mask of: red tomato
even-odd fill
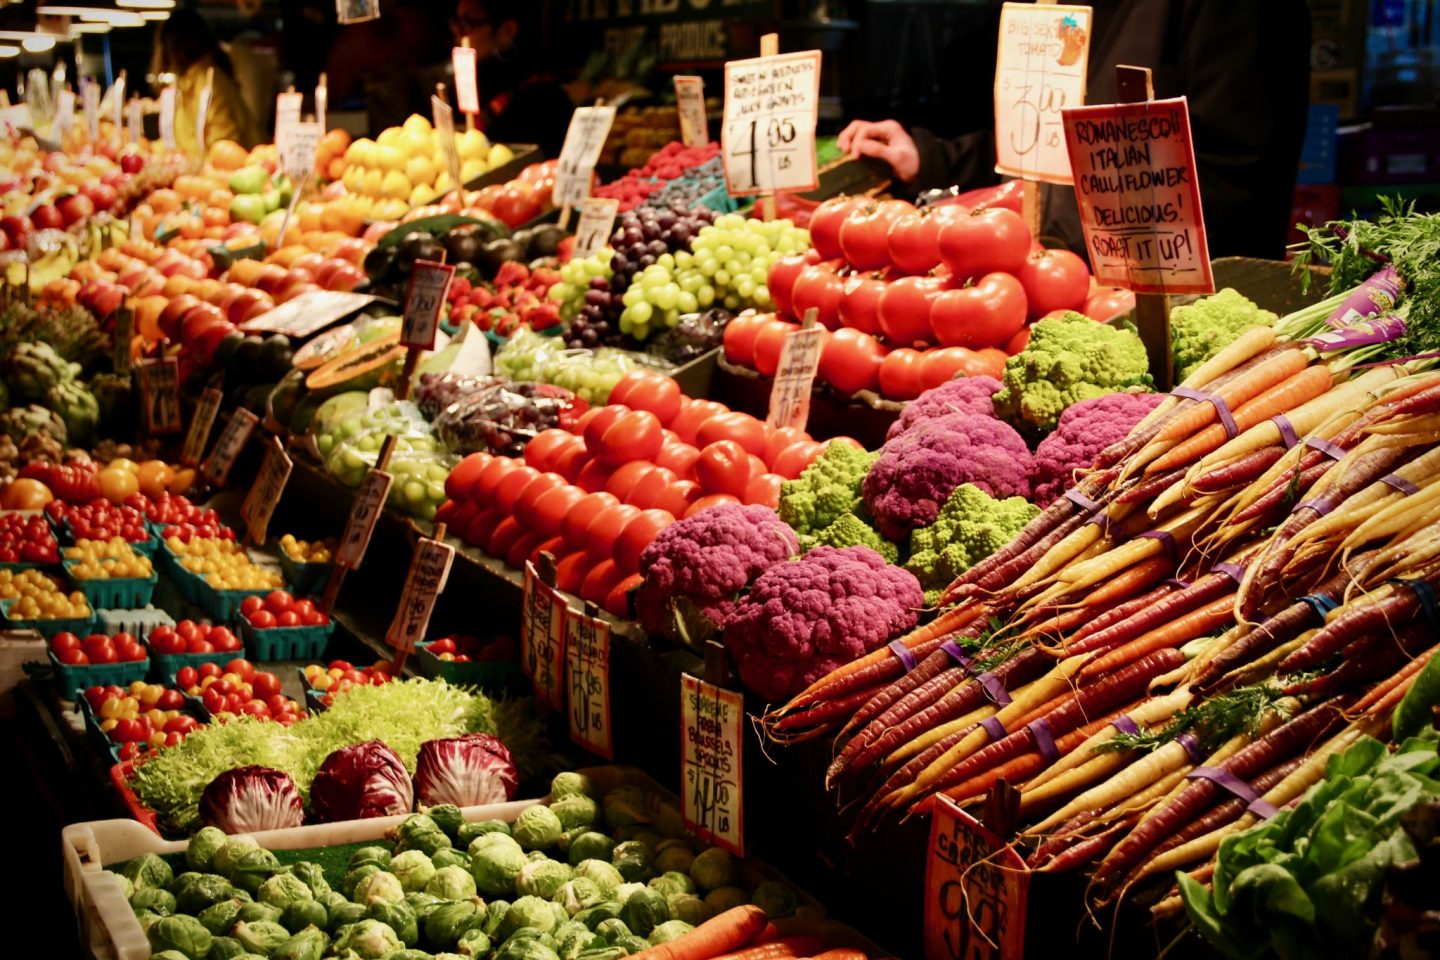
[[[588,573],[582,583],[579,595],[583,600],[602,605],[612,588],[624,578],[612,559],[605,559],[594,566]]]
[[[71,649],[56,654],[57,658],[62,664],[73,666],[86,665],[90,663],[89,657],[81,650],[77,649]]]
[[[240,706],[240,713],[262,719],[269,719],[271,715],[270,709],[263,701],[251,699]]]
[[[655,460],[656,465],[668,469],[677,477],[687,477],[692,473],[694,464],[699,454],[699,449],[689,443],[677,440],[663,445]]]
[[[888,399],[899,400],[908,400],[917,397],[924,389],[922,370],[924,356],[921,352],[906,348],[899,348],[891,351],[880,364],[879,375],[879,386],[881,394]]]
[[[265,596],[265,605],[268,610],[277,615],[289,609],[293,602],[293,597],[288,592],[281,590],[272,590]]]
[[[606,482],[605,491],[613,495],[622,502],[628,502],[632,491],[636,484],[657,468],[654,464],[643,460],[635,460],[615,469]]]
[[[776,473],[763,473],[751,479],[742,498],[742,502],[748,504],[760,504],[774,508],[778,507],[782,481],[785,479]]]
[[[723,347],[726,360],[740,366],[753,366],[755,342],[759,330],[771,319],[769,315],[756,313],[737,316],[726,324],[723,335]]]
[[[256,671],[251,681],[252,695],[265,700],[281,693],[281,680],[275,673],[267,671]]]
[[[786,336],[800,328],[796,325],[772,318],[761,329],[756,339],[754,365],[755,370],[763,376],[773,376],[776,372]]]
[[[626,525],[641,512],[638,508],[625,503],[606,508],[598,513],[586,528],[584,536],[585,548],[593,561],[599,562],[610,558],[616,541]]]
[[[101,638],[102,642],[86,646],[84,652],[91,663],[98,664],[116,663],[119,659],[114,644],[109,638]]]
[[[640,585],[643,579],[638,573],[627,577],[618,582],[610,591],[603,605],[604,609],[612,615],[624,619],[634,619],[630,609],[629,594]]]
[[[658,501],[664,499],[665,493],[678,479],[672,471],[666,468],[651,465],[651,469],[633,483],[623,500],[644,510],[658,506]]]
[[[583,440],[568,431],[558,428],[550,428],[539,433],[525,446],[523,458],[526,464],[542,472],[552,470],[559,454],[573,445],[583,445]]]
[[[749,455],[740,444],[732,440],[720,440],[705,446],[701,451],[695,463],[696,478],[702,488],[709,493],[726,493],[738,498],[744,493],[750,478]]]
[[[244,680],[252,680],[256,672],[254,665],[248,660],[241,658],[237,658],[227,662],[224,668],[225,672],[234,674],[240,677]]]
[[[887,248],[890,262],[898,269],[909,274],[924,274],[940,264],[939,233],[944,223],[965,211],[954,203],[937,207],[927,207],[906,212],[894,221],[887,236]]]
[[[840,245],[846,260],[858,270],[876,270],[890,265],[888,235],[893,225],[902,217],[914,211],[913,205],[902,201],[890,200],[876,203],[872,201],[852,209],[842,222],[839,233]]]
[[[75,634],[67,631],[63,631],[56,634],[51,638],[50,647],[56,654],[69,650],[81,649],[81,641]]]
[[[1084,260],[1069,250],[1047,250],[1028,258],[1016,276],[1022,286],[1028,302],[1029,317],[1033,319],[1047,314],[1054,310],[1081,310],[1085,305],[1090,292],[1090,273]]]
[[[503,518],[495,527],[484,549],[489,556],[499,559],[504,559],[516,541],[526,532],[513,515]]]
[[[560,533],[563,520],[573,505],[586,496],[585,492],[578,487],[568,484],[562,484],[540,495],[533,503],[529,511],[531,520],[536,530],[552,537],[556,536]]]
[[[959,281],[998,271],[1017,274],[1024,265],[1031,251],[1031,234],[1023,219],[1007,209],[974,210],[967,215],[953,218],[942,227],[939,234],[939,247],[942,260]]]
[[[244,615],[248,615],[263,607],[263,599],[257,596],[251,595],[242,599],[240,606],[240,612]]]
[[[818,376],[841,394],[876,388],[884,349],[876,338],[859,330],[845,328],[837,331],[826,341],[822,349]]]
[[[1013,356],[1023,351],[1028,345],[1030,337],[1030,327],[1026,326],[1016,333],[1003,347],[1003,352],[1009,356]]]
[[[749,453],[760,455],[764,454],[769,439],[767,425],[757,418],[743,412],[731,412],[711,418],[700,425],[696,435],[696,445],[702,449],[717,440],[733,440],[738,443]]]
[[[583,550],[576,550],[564,556],[557,561],[555,571],[557,588],[567,593],[578,594],[585,576],[593,565],[593,562]]]
[[[460,534],[463,540],[472,546],[483,548],[487,543],[496,526],[504,516],[498,509],[484,509],[479,511]]]
[[[211,627],[206,639],[214,646],[217,651],[231,651],[240,649],[242,645],[239,640],[229,628],[223,626]]]
[[[576,477],[575,484],[588,492],[603,490],[615,468],[596,459],[590,461],[583,466]]]
[[[614,466],[634,461],[650,461],[659,453],[663,441],[661,420],[655,414],[647,410],[630,410],[617,418],[603,433],[599,454],[601,460]]]
[[[276,616],[276,622],[278,627],[292,627],[301,625],[301,621],[298,615],[292,610],[288,610]]]
[[[542,474],[532,467],[522,465],[505,473],[496,485],[491,498],[496,508],[508,515],[513,513],[516,502],[526,486]]]
[[[811,250],[806,253],[783,257],[772,262],[768,272],[766,285],[777,313],[781,315],[791,315],[793,311],[792,293],[795,282],[802,270],[813,262],[818,262],[819,258],[818,252]]]
[[[782,451],[799,442],[811,439],[810,435],[800,428],[787,426],[774,429],[770,431],[765,450],[762,455],[767,465],[771,465],[775,459]]]
[[[491,458],[490,453],[476,452],[466,456],[454,467],[446,478],[444,486],[447,497],[457,501],[468,498],[471,488],[481,471]]]
[[[819,256],[829,260],[843,255],[840,238],[842,226],[850,211],[862,205],[870,202],[868,198],[861,196],[837,196],[824,201],[812,212],[809,227],[812,245]]]
[[[1004,377],[1007,355],[1004,351],[997,348],[989,347],[977,351],[977,357],[984,366],[983,375],[988,375],[998,380]]]
[[[728,493],[717,493],[700,497],[691,503],[684,516],[689,517],[711,507],[726,503],[738,503],[740,499]]]
[[[675,517],[667,511],[659,509],[643,509],[626,524],[614,545],[612,554],[615,565],[625,574],[638,572],[640,555],[644,550],[664,528],[675,522]]]
[[[540,496],[556,488],[569,485],[564,478],[554,473],[543,473],[536,476],[529,482],[515,499],[513,511],[515,518],[528,530],[533,529],[535,525],[532,511],[535,503]]]
[[[1005,273],[989,273],[970,285],[941,292],[934,300],[929,315],[935,339],[945,346],[987,347],[1002,345],[1025,325],[1027,304],[1025,289],[1015,277]]]
[[[603,437],[610,427],[623,416],[631,411],[623,405],[613,404],[590,410],[583,419],[583,435],[586,448],[592,457],[600,457],[604,448]]]
[[[207,640],[196,639],[188,642],[186,648],[186,653],[194,654],[199,653],[212,653],[216,652],[216,648],[214,644]],[[277,625],[284,625],[279,622],[284,614],[275,617]],[[265,613],[269,613],[268,609]]]
[[[192,666],[184,666],[177,671],[176,678],[176,684],[181,688],[186,690],[198,684],[199,680],[199,676],[197,670]]]
[[[296,600],[292,608],[297,614],[303,618],[314,612],[316,608],[314,601],[308,599]]]
[[[923,386],[927,390],[940,385],[958,376],[971,376],[990,375],[990,364],[981,359],[977,352],[963,347],[947,347],[928,351],[923,355],[921,367],[921,378]]]
[[[494,457],[483,467],[472,486],[470,499],[482,506],[490,506],[497,486],[503,477],[525,466],[516,459],[501,456]]]
[[[220,665],[212,662],[208,662],[200,665],[198,669],[199,676],[202,678],[213,676],[218,677],[222,675],[223,671]]]
[[[709,418],[730,411],[722,404],[708,400],[695,400],[686,398],[686,402],[682,404],[682,409],[670,426],[679,439],[687,443],[694,443],[696,433],[700,425]]]
[[[773,473],[785,479],[797,479],[803,470],[823,452],[823,445],[813,440],[804,440],[791,445],[777,455],[770,466]]]
[[[1135,308],[1135,294],[1131,291],[1118,287],[1093,287],[1079,311],[1099,322],[1105,322],[1115,317],[1129,312]]]
[[[841,327],[855,329],[873,335],[881,333],[878,312],[880,298],[886,288],[886,284],[879,274],[854,274],[844,281],[842,297],[838,309]]]
[[[648,411],[656,416],[662,424],[668,425],[680,411],[682,394],[678,383],[672,378],[653,371],[635,370],[625,375],[612,389],[608,400],[610,404],[624,404],[635,410]]]
[[[572,549],[584,548],[584,531],[600,512],[619,503],[618,499],[612,494],[602,491],[584,494],[568,508],[562,521],[560,532]]]
[[[792,308],[796,319],[803,320],[810,309],[816,309],[816,320],[828,329],[837,329],[840,325],[840,305],[844,295],[844,284],[837,272],[837,264],[828,261],[804,267],[793,286],[792,295]],[[759,348],[757,343],[756,353],[758,360]]]
[[[183,619],[178,623],[174,629],[179,638],[187,643],[192,640],[201,638],[205,632],[203,627],[193,621],[187,619]]]
[[[511,546],[504,558],[507,565],[516,569],[523,569],[526,563],[546,539],[544,534],[531,530],[526,530]]]
[[[879,299],[878,319],[881,331],[888,342],[897,346],[907,346],[932,340],[930,314],[933,303],[943,288],[942,281],[934,277],[904,277],[889,283]]]

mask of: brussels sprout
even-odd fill
[[[582,794],[574,794],[557,798],[550,804],[550,809],[558,818],[564,829],[568,830],[578,827],[588,827],[597,820],[598,808],[594,800]]]
[[[456,945],[456,950],[460,955],[468,957],[484,957],[491,951],[492,941],[480,927],[471,927],[462,934]]]
[[[650,847],[638,841],[630,841],[617,845],[612,852],[611,862],[627,882],[645,881],[652,874],[652,852]]]
[[[342,929],[336,939],[334,947],[337,954],[344,955],[345,951],[350,951],[363,960],[377,960],[402,949],[402,944],[395,931],[386,924],[377,920],[366,918]]]
[[[230,934],[241,943],[248,952],[268,956],[292,935],[281,923],[264,920],[252,922],[238,922]]]
[[[622,839],[617,838],[617,844],[628,841],[641,843],[651,851],[652,858],[664,840],[657,832],[646,825],[645,827],[625,831],[626,836]]]
[[[444,904],[432,912],[424,922],[424,938],[431,946],[441,950],[450,950],[455,948],[464,934],[472,928],[482,929],[485,915],[480,905],[473,900],[464,900]]]
[[[629,955],[627,951],[617,947],[607,946],[598,948],[587,948],[578,955],[578,960],[619,960]]]
[[[613,853],[615,842],[604,834],[593,831],[584,831],[571,839],[567,853],[568,862],[574,867],[584,860],[594,859],[609,861]]]
[[[283,914],[283,909],[272,905],[256,902],[243,903],[236,917],[236,922],[253,923],[259,921],[279,922]]]
[[[437,870],[426,885],[424,892],[444,900],[461,900],[473,897],[477,894],[477,887],[472,873],[458,866],[444,866]]]
[[[556,814],[543,804],[535,804],[521,812],[512,827],[512,836],[524,848],[528,850],[544,849],[555,845],[564,827]]]
[[[316,894],[315,899],[329,910],[341,903],[349,902],[345,896],[338,891],[332,890],[328,892]]]
[[[532,862],[543,861],[551,859],[545,850],[531,850],[526,855],[528,861]]]
[[[575,866],[574,878],[584,878],[593,881],[607,897],[624,882],[624,878],[612,863],[596,859],[582,861]]]
[[[511,832],[510,826],[506,821],[495,819],[467,822],[460,826],[456,832],[457,844],[468,848],[475,838],[488,833],[498,833],[509,836]]]
[[[618,919],[623,905],[617,900],[605,900],[582,910],[573,917],[573,919],[584,924],[593,931],[597,929],[598,925],[606,919]]]
[[[634,894],[647,888],[644,883],[636,882],[630,883],[623,883],[614,890],[613,896],[623,904],[631,898]]]
[[[205,960],[213,942],[213,935],[193,916],[166,916],[155,921],[146,932],[152,951],[176,950],[191,960]]]
[[[557,890],[573,876],[572,868],[565,864],[546,859],[529,862],[521,868],[516,880],[516,890],[518,894],[529,896],[537,896],[547,900],[552,898]]]
[[[199,913],[197,918],[211,933],[217,937],[228,933],[233,926],[240,920],[240,913],[246,905],[237,899],[231,898],[209,906]]]
[[[245,947],[237,940],[231,937],[215,935],[213,939],[206,960],[233,960],[247,953]]]
[[[186,955],[177,950],[169,949],[156,952],[151,954],[151,960],[186,960]]]
[[[442,831],[452,838],[456,837],[458,831],[465,821],[460,807],[454,804],[441,804],[424,810]]]
[[[278,947],[272,955],[272,960],[319,960],[329,945],[329,938],[317,925],[309,925],[296,932],[293,936]]]
[[[432,859],[432,865],[438,870],[452,866],[459,867],[468,873],[471,868],[471,860],[469,855],[464,851],[452,848],[445,848],[436,852]]]
[[[774,881],[764,881],[752,891],[750,902],[762,908],[769,919],[792,916],[795,912],[797,907],[797,898],[794,889],[785,884]]]
[[[395,875],[385,871],[380,871],[367,875],[356,885],[352,899],[366,905],[377,901],[398,902],[402,900],[405,892],[399,880]]]
[[[365,906],[347,901],[330,908],[328,912],[326,928],[331,934],[335,934],[344,926],[356,923],[364,918],[366,910]]]
[[[123,895],[127,900],[132,896],[135,891],[134,885],[129,878],[118,872],[110,871],[109,875],[119,887]]]
[[[289,866],[289,872],[306,884],[315,898],[319,899],[331,893],[331,888],[325,877],[323,868],[318,864],[307,861],[301,861]]]
[[[484,850],[496,848],[509,848],[523,853],[523,847],[508,834],[488,833],[475,838],[468,846],[468,854],[472,859]]]
[[[508,895],[514,892],[516,880],[521,869],[529,862],[519,847],[508,843],[490,843],[477,850],[472,850],[472,872],[479,892],[488,896]]]
[[[611,918],[602,921],[594,928],[594,932],[607,942],[612,944],[619,938],[623,936],[629,936],[633,933],[623,919]]]
[[[390,870],[400,881],[403,889],[407,892],[414,891],[423,891],[435,872],[435,868],[428,855],[419,850],[411,849],[397,854],[392,860]]]
[[[403,902],[372,901],[367,907],[366,919],[377,920],[389,926],[405,946],[412,947],[419,941],[419,924],[416,912],[410,905]]]
[[[129,880],[136,891],[151,888],[168,888],[174,880],[174,874],[168,862],[154,854],[145,854],[128,862],[121,871],[122,875]]]
[[[556,944],[556,951],[561,960],[577,960],[581,953],[592,946],[599,947],[606,946],[605,941],[596,935],[582,924],[571,921],[557,928],[552,934]]]
[[[621,936],[612,941],[612,945],[625,951],[629,955],[640,953],[648,949],[650,945],[646,939],[633,935]]]
[[[498,931],[499,935],[503,940],[522,928],[532,928],[546,934],[559,924],[549,902],[535,896],[522,896],[511,904]]]
[[[293,935],[310,926],[322,929],[327,928],[329,912],[325,906],[318,901],[312,900],[296,900],[286,907],[281,922]]]
[[[710,891],[720,887],[735,885],[739,879],[739,864],[730,852],[718,847],[712,847],[696,856],[691,866],[690,875],[700,889]]]
[[[192,836],[185,852],[185,863],[193,870],[203,871],[212,869],[212,862],[216,853],[226,845],[229,839],[225,833],[217,827],[206,826]]]
[[[538,939],[530,938],[524,938],[505,943],[493,956],[493,960],[559,960],[558,956],[551,947]]]
[[[169,916],[177,912],[177,901],[175,896],[164,888],[138,888],[129,899],[132,910],[137,913],[142,910],[147,910],[159,916]]]
[[[428,916],[441,906],[445,905],[448,901],[424,892],[408,892],[401,901],[413,909],[419,922],[422,926]]]
[[[707,893],[703,898],[704,903],[715,913],[720,913],[738,906],[749,904],[749,895],[742,888],[735,886],[723,886],[714,889]]]
[[[432,830],[414,833],[398,842],[395,849],[396,854],[411,851],[417,851],[432,856],[440,851],[451,847],[451,839],[443,832],[437,828]]]
[[[670,919],[669,907],[664,895],[648,888],[637,892],[625,901],[620,916],[634,934],[642,937],[646,936],[658,925]]]
[[[262,849],[256,849],[244,854],[235,864],[231,880],[236,886],[253,894],[258,894],[258,890],[265,880],[279,872],[282,866],[272,852]]]
[[[692,864],[695,859],[695,854],[688,846],[671,841],[663,841],[657,850],[654,860],[654,869],[663,873],[675,872],[685,874],[688,878]]]
[[[658,892],[667,898],[672,895],[679,895],[687,892],[686,888],[670,877],[664,875],[650,878],[647,884],[649,888]],[[692,889],[693,889],[693,882],[689,882]]]
[[[585,775],[575,772],[561,772],[552,779],[551,786],[551,796],[556,799],[573,795],[581,795],[592,798],[598,796],[594,783]]]
[[[374,862],[367,862],[349,870],[342,879],[341,890],[347,898],[354,899],[354,891],[362,880],[375,873],[383,872],[384,868]]]
[[[232,897],[239,900],[243,903],[250,903],[254,901],[254,898],[250,892],[235,887],[232,891]]]
[[[352,854],[347,864],[347,871],[354,870],[368,863],[373,863],[381,869],[387,869],[392,859],[392,853],[388,848],[377,845],[369,845],[358,849]]]
[[[498,940],[498,931],[509,909],[510,903],[502,899],[495,899],[486,902],[485,907],[486,914],[483,928],[486,934],[494,940]]]
[[[410,948],[407,948],[388,955],[386,960],[432,960],[432,955],[422,950]]]
[[[134,915],[142,930],[148,933],[150,927],[161,918],[161,915],[147,909],[142,909],[134,912]]]
[[[680,938],[694,929],[694,925],[681,920],[670,920],[656,926],[647,937],[649,944],[656,945],[667,943]]]
[[[399,843],[415,834],[431,832],[439,829],[438,823],[427,813],[414,813],[409,815],[399,824],[387,830],[387,837]]]
[[[177,912],[195,915],[209,906],[222,900],[231,898],[234,892],[230,883],[218,875],[188,872],[180,875],[170,887],[170,891],[175,895]]]
[[[598,885],[586,878],[573,878],[561,886],[552,896],[552,900],[564,907],[569,915],[573,917],[582,910],[594,905],[603,899],[603,895]]]
[[[258,901],[278,906],[283,910],[293,903],[303,901],[313,901],[314,897],[309,886],[297,876],[287,873],[279,873],[268,878],[260,885],[257,895]]]
[[[229,838],[225,844],[212,855],[210,866],[212,871],[228,878],[232,875],[238,862],[247,854],[259,848],[258,842],[249,837],[242,836]]]
[[[705,902],[694,894],[676,894],[667,897],[667,904],[673,919],[682,920],[693,925],[698,925],[713,916],[713,912]]]

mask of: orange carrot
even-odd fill
[[[1420,654],[1406,664],[1390,678],[1379,683],[1351,707],[1346,710],[1348,716],[1358,716],[1368,711],[1377,704],[1383,701],[1398,688],[1403,687],[1407,689],[1411,678],[1419,672],[1440,647],[1434,647]]]
[[[671,942],[652,947],[634,955],[639,960],[708,960],[739,950],[752,942],[766,926],[767,918],[763,909],[754,905],[744,905],[729,909],[706,921],[685,935]]]
[[[1212,391],[1232,410],[1306,368],[1311,361],[1302,349],[1284,349],[1256,365],[1249,371]],[[1219,419],[1214,403],[1197,401],[1168,420],[1151,443],[1155,444],[1182,440]]]
[[[1321,364],[1304,368],[1277,385],[1233,410],[1235,424],[1240,433],[1277,415],[1285,413],[1323,394],[1331,388],[1333,380],[1330,370]],[[1147,466],[1145,472],[1150,474],[1186,465],[1223,446],[1229,438],[1224,426],[1218,423],[1212,424],[1168,450]]]
[[[814,956],[809,960],[870,960],[863,951],[852,948],[841,948],[829,950]]]
[[[1050,761],[1036,750],[1018,755],[996,767],[982,773],[944,791],[945,795],[958,802],[963,803],[982,796],[1002,778],[1012,784],[1020,784],[1049,765]],[[1112,714],[1097,719],[1069,733],[1055,739],[1055,748],[1062,757],[1099,731],[1109,725],[1116,715]]]
[[[1080,668],[1079,678],[1107,675],[1112,671],[1151,653],[1169,647],[1177,647],[1189,641],[1205,635],[1233,619],[1234,592],[1225,595],[1162,626],[1150,631],[1123,645],[1102,652]]]
[[[805,958],[824,947],[819,939],[811,936],[796,936],[773,941],[725,954],[715,960],[790,960],[790,958]],[[636,957],[648,960],[649,950],[640,952]],[[686,939],[682,937],[680,941],[672,941],[677,943]],[[704,954],[708,958],[712,954]]]

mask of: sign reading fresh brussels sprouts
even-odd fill
[[[387,634],[387,643],[396,650],[411,651],[417,642],[424,638],[437,596],[444,588],[455,554],[454,548],[428,538],[420,538],[417,543],[414,556],[406,578],[400,602]]]
[[[258,423],[258,416],[241,406],[233,412],[215,447],[202,465],[201,472],[214,485],[223,486],[235,461],[246,444]]]
[[[609,665],[610,631],[608,623],[595,615],[566,608],[567,635],[566,652],[569,698],[569,726],[572,740],[589,751],[610,760],[614,758],[610,718],[609,683]]]
[[[270,520],[281,497],[293,467],[293,462],[286,452],[278,437],[271,436],[268,440],[264,458],[258,474],[241,507],[241,518],[246,522],[248,539],[255,545],[264,544]]]
[[[533,563],[526,562],[521,632],[522,636],[521,663],[526,676],[531,679],[537,697],[556,710],[564,706],[565,621],[568,607],[565,601],[551,585],[547,583]]]
[[[181,462],[188,466],[195,466],[201,460],[221,404],[223,395],[218,388],[211,387],[204,390],[191,421],[181,453]]]
[[[742,765],[742,738],[743,700],[740,694],[702,681],[687,674],[682,674],[682,812],[686,826],[702,839],[742,856],[744,851]]]
[[[987,960],[1023,956],[1029,873],[1020,857],[1009,845],[941,794],[933,811],[926,870],[924,955],[927,960]]]
[[[174,357],[141,360],[136,370],[140,389],[143,425],[147,434],[151,436],[174,434],[181,432],[183,423],[180,410],[178,360]]]

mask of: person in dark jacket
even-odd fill
[[[1283,257],[1308,106],[1310,19],[1305,0],[1093,0],[1093,19],[1086,94],[1087,104],[1117,103],[1116,65],[1151,67],[1156,99],[1187,96],[1210,256],[1242,255],[1269,258]],[[913,193],[944,186],[976,187],[996,182],[993,128],[946,140],[920,128],[908,130],[894,120],[852,122],[840,133],[839,146],[854,156],[872,156],[888,162],[904,190]],[[1083,238],[1072,187],[1043,185],[1043,240],[1083,252]]]

